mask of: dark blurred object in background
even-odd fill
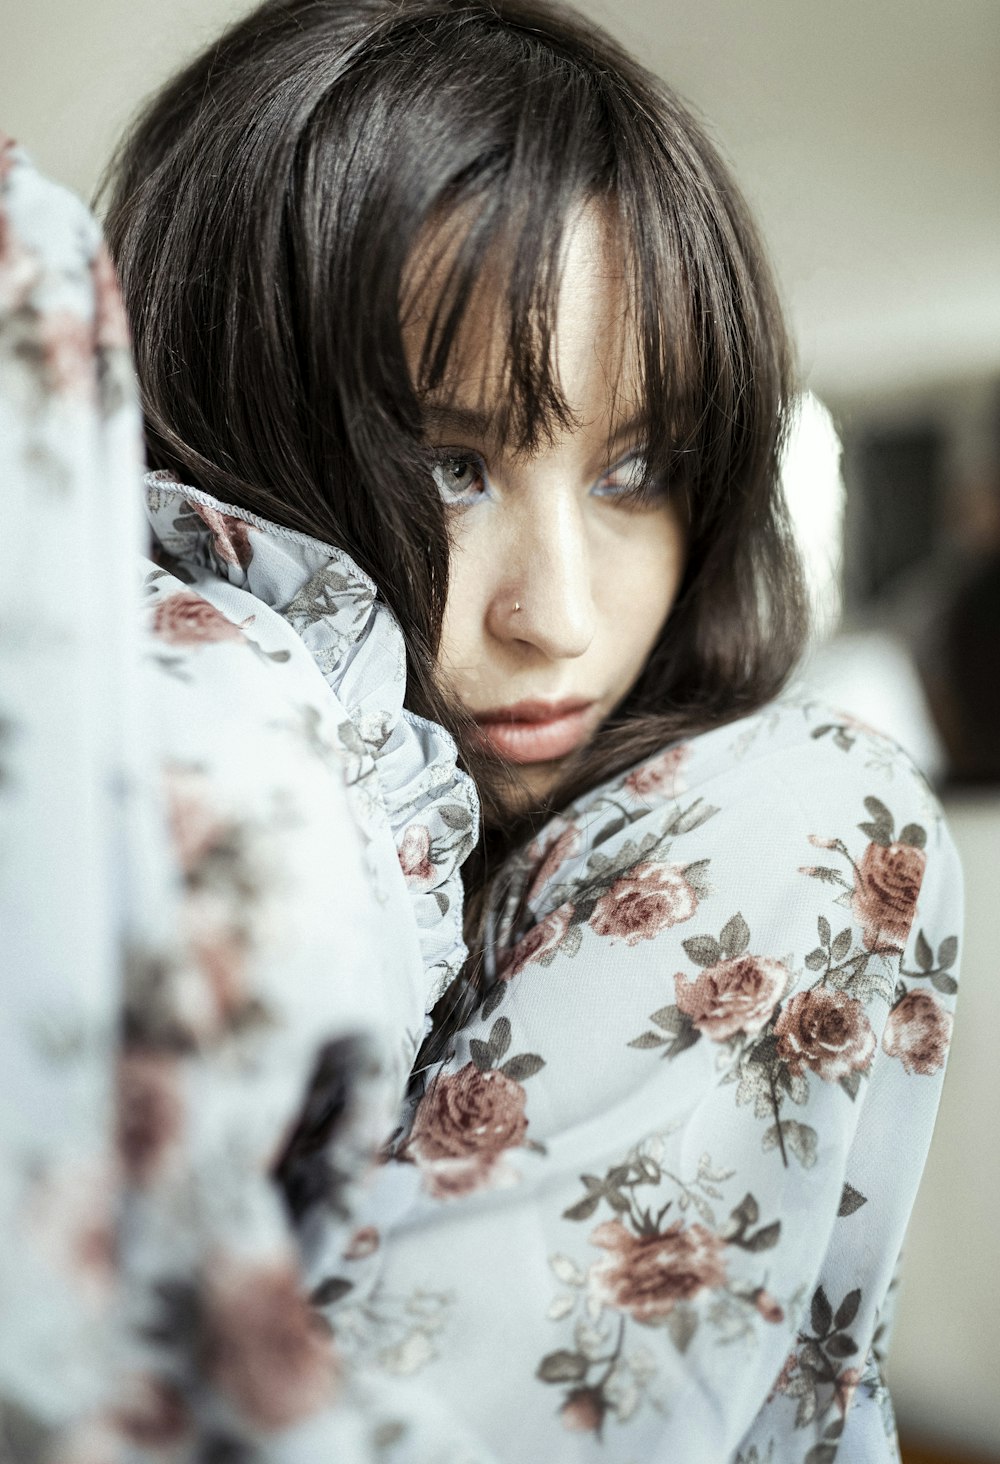
[[[918,662],[932,715],[946,750],[948,784],[961,785],[1000,784],[1000,552],[995,551],[971,565],[970,571],[941,610],[932,640],[920,653]]]
[[[843,438],[846,497],[843,567],[844,634],[890,638],[920,677],[927,728],[915,725],[910,743],[903,727],[887,725],[941,788],[1000,785],[1000,383],[993,379],[946,383],[894,398],[859,399],[832,405]],[[930,726],[940,744],[940,758],[920,758]],[[876,698],[880,690],[867,685],[859,660],[858,699]]]
[[[876,426],[862,429],[844,457],[848,490],[845,532],[848,542],[845,558],[845,596],[849,606],[859,610],[890,594],[907,572],[933,559],[942,543],[941,522],[945,500],[946,436],[940,424],[929,419],[901,427]]]
[[[966,903],[961,985],[951,1058],[931,1152],[904,1248],[899,1309],[888,1356],[888,1376],[895,1396],[905,1464],[999,1464],[1000,1450],[1000,1317],[995,1280],[997,1216],[1000,1211],[1000,1132],[990,1118],[997,1111],[996,1038],[998,1015],[995,913],[1000,873],[1000,383],[995,376],[945,381],[891,394],[828,401],[844,443],[845,510],[843,632],[822,648],[815,662],[838,702],[888,731],[908,748],[937,787],[965,869]]]

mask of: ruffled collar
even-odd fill
[[[445,730],[403,708],[406,680],[405,651],[400,627],[371,580],[344,551],[275,524],[177,482],[168,472],[146,474],[146,510],[155,540],[178,566],[209,572],[248,592],[283,618],[297,632],[348,717],[350,726],[340,728],[341,741],[360,763],[348,779],[356,786],[365,784],[365,771],[374,769],[379,800],[389,823],[415,916],[428,981],[427,1012],[459,970],[466,953],[462,938],[462,890],[459,868],[477,840],[480,804],[472,781],[457,768],[455,742]]]

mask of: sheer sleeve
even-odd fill
[[[9,144],[0,148],[0,723],[0,983],[4,1020],[0,1034],[0,1456],[17,1464],[89,1464],[95,1460],[369,1460],[371,1410],[309,1298],[309,1257],[370,1249],[355,1219],[357,1197],[391,1128],[424,1015],[425,959],[390,827],[362,827],[350,790],[356,769],[337,728],[350,723],[308,650],[276,616],[229,615],[191,588],[182,565],[152,562],[142,514],[141,426],[115,276],[88,212]]]
[[[961,918],[961,879],[953,846],[929,789],[895,745],[818,707],[785,704],[667,751],[569,810],[512,866],[507,894],[496,911],[492,977],[479,1010],[421,1100],[385,1185],[413,1196],[389,1243],[383,1281],[389,1298],[438,1297],[431,1320],[382,1353],[384,1366],[411,1366],[481,1430],[497,1459],[585,1460],[598,1440],[604,1458],[823,1462],[895,1457],[894,1430],[879,1363],[886,1297],[929,1141],[950,1034]]]
[[[135,779],[141,749],[133,716],[139,656],[135,558],[139,544],[140,428],[120,307],[96,226],[75,198],[36,175],[19,149],[0,136],[0,942],[0,1072],[0,1229],[0,1456],[34,1461],[104,1407],[112,1360],[111,1319],[118,1295],[115,1256],[118,1217],[113,1114],[115,1047],[125,955],[137,907],[164,894],[168,925],[173,892],[147,788]]]

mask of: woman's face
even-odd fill
[[[668,616],[681,579],[686,541],[680,514],[659,488],[640,502],[630,490],[641,475],[644,434],[637,359],[625,328],[626,298],[619,250],[599,208],[584,208],[567,239],[554,342],[558,379],[574,421],[528,454],[496,436],[490,425],[504,389],[505,321],[487,279],[474,297],[453,352],[451,369],[440,389],[423,397],[426,442],[434,449],[435,475],[449,508],[451,539],[450,583],[439,658],[441,677],[476,719],[484,747],[518,765],[527,798],[544,795],[556,784],[563,759],[587,742],[633,687]],[[425,327],[418,300],[403,329],[412,373],[416,368]]]

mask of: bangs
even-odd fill
[[[408,127],[418,127],[419,149],[401,119],[379,130],[398,139],[399,156],[382,159],[390,175],[410,167],[412,204],[407,257],[397,259],[401,324],[419,321],[423,338],[414,377],[415,411],[426,396],[448,394],[471,318],[489,301],[495,338],[505,343],[502,365],[491,392],[491,428],[505,441],[528,453],[557,430],[575,425],[557,374],[554,347],[566,238],[585,205],[598,205],[607,221],[612,252],[620,259],[624,304],[622,350],[634,353],[639,400],[615,402],[622,381],[609,380],[613,420],[642,416],[649,474],[683,488],[710,517],[749,459],[779,448],[784,342],[771,336],[777,310],[752,223],[712,147],[670,92],[623,54],[615,71],[589,61],[579,46],[571,56],[539,28],[521,31],[509,9],[502,18],[476,12],[474,44],[458,44],[469,15],[454,13],[424,23],[405,11],[392,39],[396,55],[420,53],[420,83],[407,88]],[[776,404],[770,413],[759,411],[762,397]],[[769,422],[774,442],[759,440]],[[460,73],[467,55],[469,85]]]
[[[557,371],[559,313],[566,303],[564,274],[570,238],[589,208],[600,207],[599,226],[612,272],[608,280],[621,299],[605,366],[608,399],[609,447],[628,425],[642,436],[650,476],[661,482],[668,467],[673,477],[686,458],[702,382],[689,379],[695,359],[691,317],[681,290],[675,301],[661,285],[655,259],[640,260],[635,243],[622,235],[625,224],[616,195],[596,203],[593,196],[566,200],[561,215],[551,208],[527,209],[515,228],[483,198],[451,204],[451,213],[431,224],[406,273],[401,314],[403,331],[420,341],[412,381],[421,408],[459,406],[478,390],[477,416],[489,425],[487,435],[528,456],[560,430],[580,428]],[[480,363],[479,381],[466,375],[469,360]],[[665,361],[665,341],[670,341],[674,358]]]

